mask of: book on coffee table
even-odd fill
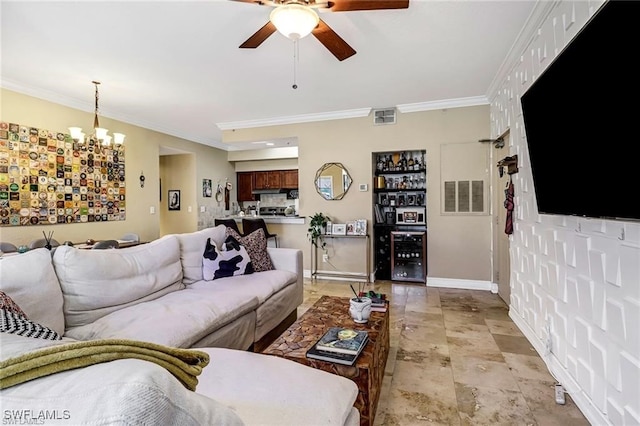
[[[389,302],[385,294],[381,293],[377,293],[370,291],[366,293],[361,291],[359,294],[360,297],[369,297],[371,300],[371,305],[372,311],[386,312]]]
[[[330,327],[327,331],[318,341],[315,345],[315,349],[321,350],[327,352],[338,353],[352,355],[358,355],[366,344],[368,339],[368,333],[364,330],[357,330],[341,327]]]
[[[314,346],[308,350],[306,354],[307,358],[330,362],[346,365],[350,366],[354,364],[359,354],[347,354],[334,352],[330,352],[317,349],[314,344]]]

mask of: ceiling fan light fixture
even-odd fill
[[[270,20],[279,32],[288,38],[293,40],[297,40],[309,35],[319,22],[319,18],[316,12],[309,7],[296,3],[290,3],[278,7],[273,10],[270,15]]]

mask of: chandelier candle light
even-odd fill
[[[124,143],[125,135],[121,133],[113,133],[113,137],[107,134],[108,130],[100,127],[98,113],[99,115],[99,109],[98,105],[99,99],[99,94],[98,87],[100,83],[99,81],[91,81],[95,86],[95,111],[93,127],[94,133],[88,137],[97,141],[103,146],[110,146],[112,138],[115,145],[119,146]],[[82,132],[82,128],[78,127],[69,127],[70,136],[74,140],[84,144],[86,134]]]

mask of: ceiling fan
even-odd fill
[[[322,9],[334,12],[393,9],[406,9],[409,5],[409,0],[275,0],[230,0],[239,2],[252,3],[263,6],[269,6],[274,8],[270,15],[270,20],[243,43],[238,47],[243,48],[256,48],[272,34],[277,31],[294,41],[311,33],[340,61],[346,60],[357,52],[347,43],[321,19],[317,15],[315,9]],[[297,23],[306,22],[306,28],[292,28],[290,18]]]

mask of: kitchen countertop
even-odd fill
[[[306,218],[303,216],[288,216],[266,215],[260,215],[256,216],[246,215],[242,216],[236,215],[228,215],[230,216],[219,217],[219,219],[233,219],[237,222],[242,222],[242,219],[255,219],[259,218],[264,219],[265,223],[284,224],[305,224]]]

